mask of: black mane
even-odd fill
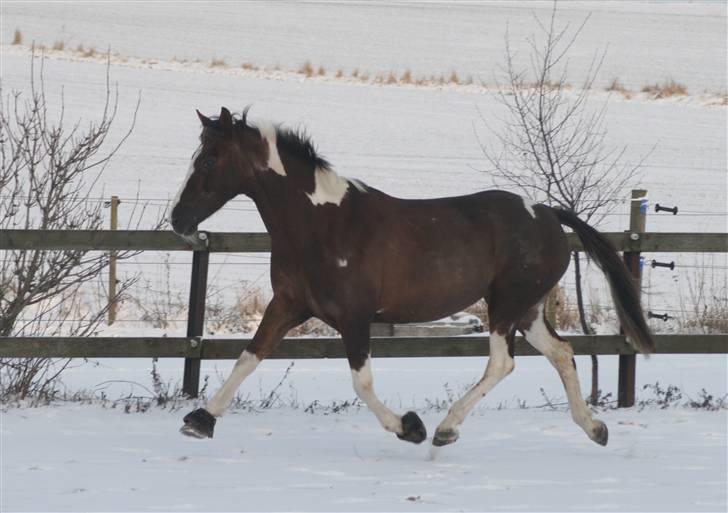
[[[290,129],[277,126],[275,127],[278,147],[290,154],[299,156],[312,165],[313,169],[320,168],[330,170],[331,166],[329,162],[318,154],[314,144],[304,130],[300,129]]]

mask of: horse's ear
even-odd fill
[[[209,118],[205,116],[198,110],[196,110],[197,115],[203,127],[210,127],[213,125],[213,121]]]
[[[220,127],[224,133],[228,134],[232,132],[233,128],[233,120],[232,116],[230,112],[227,108],[223,107],[222,106],[219,118]]]
[[[241,123],[243,127],[245,127],[247,123],[247,119],[248,111],[250,110],[251,106],[252,105],[249,105],[244,108],[242,115]]]

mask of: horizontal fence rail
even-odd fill
[[[236,359],[250,342],[251,338],[150,337],[0,337],[0,358],[28,358],[39,357],[62,358],[153,358]],[[489,356],[489,336],[479,335],[448,337],[372,337],[372,356],[377,357],[426,357]],[[296,337],[284,339],[278,349],[268,358],[289,359],[346,358],[344,346],[339,337]],[[728,335],[655,335],[656,354],[713,354],[728,353]],[[577,355],[607,355],[634,354],[634,350],[622,335],[575,335],[567,337]],[[540,354],[520,337],[516,337],[515,354],[519,356],[531,356]]]
[[[267,233],[200,232],[184,238],[170,231],[120,230],[2,230],[0,234],[0,250],[47,250],[160,251],[173,251],[246,252],[270,252],[270,239]],[[618,251],[639,252],[728,252],[728,233],[651,233],[607,232],[605,236],[613,243]],[[567,234],[571,250],[580,251],[584,248],[574,233]]]
[[[193,255],[187,337],[0,337],[0,358],[97,358],[138,357],[185,358],[183,391],[190,396],[198,395],[200,362],[205,359],[235,359],[250,342],[250,338],[203,338],[206,284],[209,253],[270,253],[270,236],[266,233],[252,233],[198,232],[185,238],[170,231],[118,230],[1,230],[0,235],[0,250],[52,250],[129,252],[150,251],[192,251]],[[618,251],[624,252],[628,264],[638,262],[641,252],[681,252],[728,253],[728,233],[645,233],[633,227],[629,231],[604,233]],[[412,357],[489,356],[488,337],[480,334],[450,337],[384,337],[372,339],[372,354],[377,357]],[[634,352],[622,335],[577,335],[568,337],[577,355],[620,355],[619,406],[634,405]],[[656,353],[673,354],[728,354],[728,335],[676,335],[655,335]],[[345,358],[344,346],[339,338],[318,338],[297,337],[285,339],[271,358],[288,359],[311,358]],[[517,337],[514,354],[526,356],[538,354],[532,346]],[[574,233],[567,234],[570,251],[583,251],[583,245]],[[632,265],[635,277],[639,276],[639,266]],[[644,217],[640,202],[634,209]],[[647,191],[633,191],[641,199]]]

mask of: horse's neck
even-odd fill
[[[298,245],[310,237],[311,221],[314,206],[307,200],[301,191],[294,188],[287,178],[276,175],[271,171],[261,175],[257,181],[255,189],[250,194],[272,239],[275,247]]]

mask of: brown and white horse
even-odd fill
[[[186,415],[181,433],[199,438],[212,437],[216,418],[223,415],[242,381],[272,352],[290,329],[314,316],[341,332],[357,395],[372,410],[384,428],[404,440],[419,443],[427,438],[423,423],[414,411],[399,416],[382,403],[374,393],[370,357],[370,322],[405,323],[427,321],[450,315],[484,298],[489,306],[490,356],[483,377],[451,409],[437,429],[431,442],[438,447],[458,440],[458,427],[477,402],[514,369],[513,342],[517,330],[554,365],[564,384],[573,419],[593,441],[605,446],[609,434],[604,423],[593,418],[581,395],[571,344],[558,336],[543,315],[544,299],[568,267],[569,251],[562,224],[576,231],[586,250],[607,276],[623,329],[636,350],[649,353],[654,347],[633,282],[611,243],[571,212],[531,203],[518,195],[496,189],[458,197],[406,201],[337,174],[303,134],[279,127],[247,124],[246,112],[237,120],[224,107],[216,120],[197,113],[203,127],[198,148],[170,217],[174,231],[184,236],[195,232],[199,224],[240,193],[253,199],[271,238],[271,277],[273,297],[252,340],[237,361],[230,376],[205,407]]]

